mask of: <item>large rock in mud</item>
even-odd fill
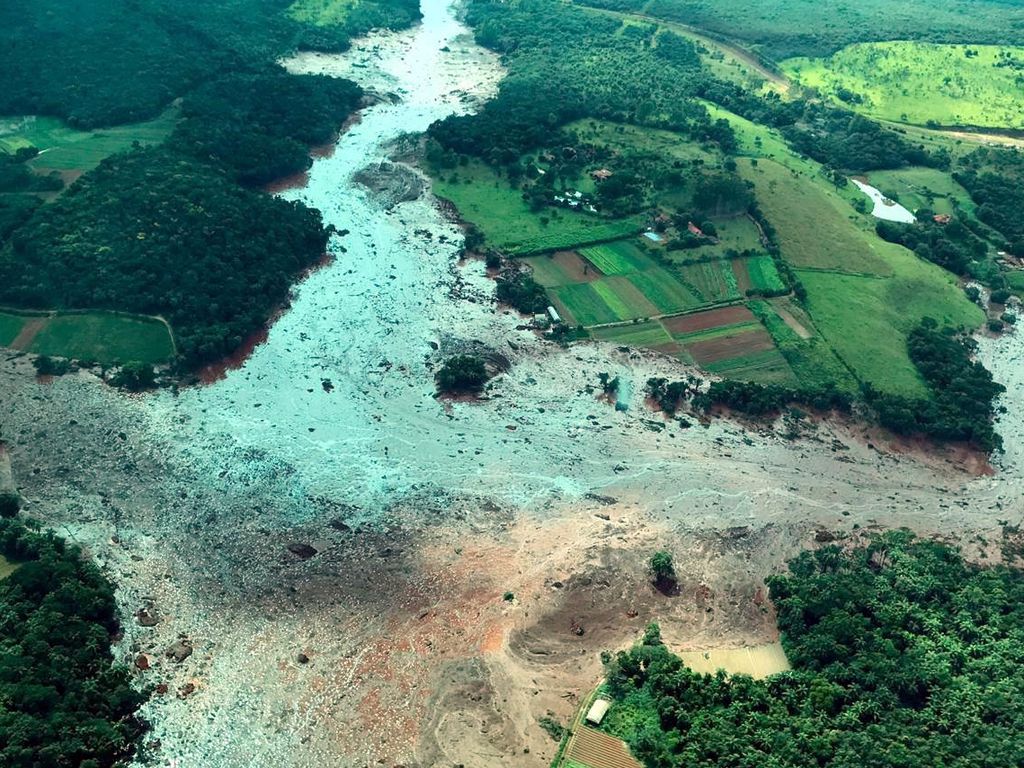
[[[384,161],[360,170],[354,177],[354,180],[368,189],[376,200],[385,207],[389,208],[400,203],[415,200],[422,196],[426,187],[424,178],[407,166]]]

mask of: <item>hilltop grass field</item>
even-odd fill
[[[23,147],[36,147],[41,153],[29,164],[39,171],[88,171],[110,155],[128,150],[137,142],[143,146],[159,144],[170,135],[177,119],[177,109],[171,108],[153,121],[80,132],[55,118],[33,116],[14,118],[0,118],[0,152],[12,153]]]
[[[642,229],[642,218],[638,216],[619,219],[610,219],[567,210],[555,210],[538,215],[531,211],[520,190],[513,188],[484,163],[471,163],[433,180],[433,190],[436,195],[451,202],[463,218],[478,227],[486,236],[488,243],[513,255],[523,255],[613,239],[637,233]]]
[[[33,313],[17,313],[0,310],[0,346],[36,354],[108,364],[135,362],[158,364],[166,362],[175,355],[175,347],[167,325],[159,319],[105,312]]]
[[[880,42],[858,44],[846,48],[825,59],[795,58],[782,62],[783,69],[794,82],[818,92],[851,109],[881,120],[928,125],[1019,129],[1024,127],[1024,47],[984,45],[945,45],[916,42]]]

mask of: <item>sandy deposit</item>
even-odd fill
[[[369,107],[327,156],[317,158],[305,187],[283,193],[321,208],[327,221],[352,232],[333,243],[335,259],[300,285],[292,305],[242,367],[211,386],[140,398],[114,393],[84,373],[39,385],[26,358],[14,355],[0,361],[0,431],[30,511],[86,545],[117,582],[127,630],[118,650],[129,664],[145,654],[140,680],[169,688],[147,705],[160,764],[225,767],[359,765],[546,765],[556,746],[536,723],[547,712],[564,721],[600,673],[599,652],[630,643],[648,620],[661,619],[665,638],[679,650],[774,641],[774,622],[761,580],[823,531],[898,525],[955,537],[998,540],[1001,520],[1023,518],[1017,448],[1008,452],[1002,475],[973,479],[945,459],[892,450],[859,427],[808,423],[800,440],[718,419],[686,430],[645,409],[642,387],[647,378],[686,373],[668,359],[590,343],[562,349],[518,328],[523,320],[494,306],[492,285],[479,262],[458,263],[458,228],[442,219],[429,197],[385,205],[352,177],[386,158],[389,142],[492,94],[501,72],[494,58],[471,43],[442,0],[428,1],[423,26],[405,33],[372,35],[343,56],[304,56],[288,63],[293,69],[346,75],[397,98]],[[443,403],[433,397],[432,375],[445,351],[478,344],[499,351],[513,363],[479,403]],[[644,562],[654,548],[672,549],[682,581],[679,595],[666,597],[646,582]],[[630,409],[620,413],[598,397],[601,371],[633,382]],[[192,652],[178,663],[165,652],[184,638]]]

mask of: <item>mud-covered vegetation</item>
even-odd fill
[[[891,532],[853,550],[832,546],[802,554],[790,562],[788,573],[767,578],[791,670],[759,681],[742,675],[702,675],[691,672],[662,643],[656,625],[648,629],[641,644],[617,654],[608,666],[607,689],[617,702],[603,727],[624,739],[648,768],[680,768],[758,765],[772,768],[1013,765],[1024,755],[1024,682],[1018,672],[1024,659],[1024,573],[1004,567],[982,568],[966,563],[955,549],[942,544],[917,540],[905,532]]]
[[[81,551],[50,532],[16,518],[17,504],[0,504],[0,554],[17,566],[0,584],[0,765],[12,768],[103,768],[119,764],[134,753],[145,727],[135,713],[147,695],[133,688],[128,670],[114,666],[110,646],[118,626],[112,587],[95,565],[84,559]]]

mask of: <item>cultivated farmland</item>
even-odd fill
[[[164,363],[174,356],[174,345],[167,325],[158,319],[102,312],[68,313],[15,313],[0,310],[0,345],[37,354],[109,364],[127,362]]]

